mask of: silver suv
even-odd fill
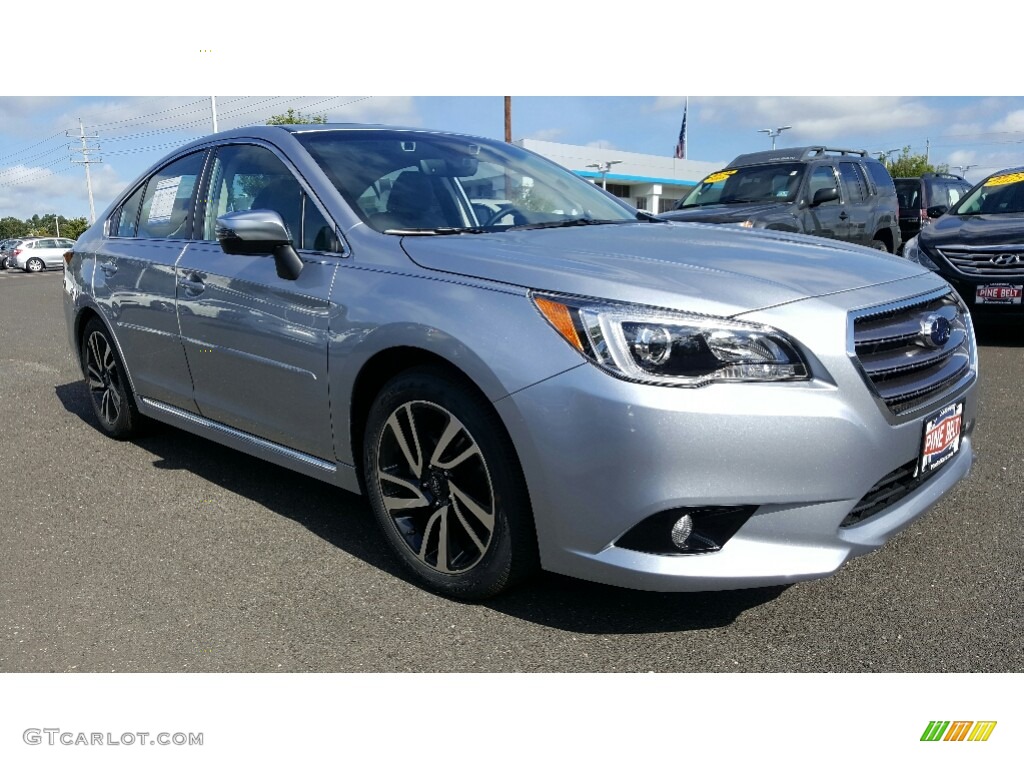
[[[662,591],[725,589],[786,583],[829,575],[850,558],[876,549],[947,493],[971,467],[978,360],[970,318],[946,282],[918,265],[861,247],[792,234],[671,223],[637,212],[555,164],[509,144],[450,133],[359,125],[244,127],[182,147],[136,180],[77,242],[64,281],[67,326],[101,429],[116,439],[130,437],[147,416],[367,496],[390,550],[425,587],[463,599],[486,599],[539,567],[604,583]]]

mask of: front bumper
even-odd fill
[[[848,359],[848,369],[827,381],[769,384],[715,384],[694,390],[648,386],[617,380],[587,363],[495,403],[517,447],[533,503],[542,563],[547,570],[614,585],[657,591],[701,591],[774,585],[827,576],[849,559],[874,550],[922,514],[968,473],[972,460],[971,428],[976,412],[975,384],[963,393],[965,434],[960,451],[931,477],[896,503],[858,524],[841,529],[840,524],[879,480],[919,456],[925,415],[896,423],[885,416]],[[665,509],[706,506],[756,505],[757,511],[718,552],[657,556],[614,545],[632,526]]]

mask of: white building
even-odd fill
[[[578,146],[531,139],[519,139],[512,143],[548,158],[582,177],[606,184],[607,190],[638,208],[658,213],[668,210],[705,176],[724,167],[729,161],[709,162],[641,154],[612,149]]]

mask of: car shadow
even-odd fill
[[[218,444],[169,426],[147,421],[145,431],[131,442],[157,456],[152,465],[162,470],[189,472],[296,522],[335,547],[392,576],[418,587],[386,550],[366,500],[359,496],[235,450],[226,450]],[[634,634],[707,629],[729,625],[743,612],[777,598],[787,587],[779,587],[703,593],[651,593],[608,586],[543,572],[514,589],[487,602],[485,608],[543,626],[581,634]],[[100,431],[83,382],[73,382],[56,386],[54,392],[66,411]]]

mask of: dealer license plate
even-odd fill
[[[975,304],[1021,304],[1024,291],[1024,286],[1008,284],[989,284],[977,286]]]
[[[960,450],[963,409],[963,402],[957,402],[946,407],[932,418],[925,421],[919,467],[920,476],[933,471],[952,458]]]

